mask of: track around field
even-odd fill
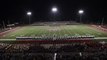
[[[3,32],[0,32],[0,40],[1,38],[1,37],[6,36],[4,35],[12,32],[20,28],[21,27],[17,27]]]
[[[91,25],[92,27],[97,28],[97,29],[102,31],[106,33],[107,33],[107,29],[102,27],[99,25]]]

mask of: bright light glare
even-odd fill
[[[53,9],[52,7],[52,12],[57,12],[57,8],[55,6]]]
[[[85,12],[83,10],[79,10],[79,14],[83,14]]]
[[[54,56],[54,60],[56,60],[57,53],[55,53]]]
[[[55,53],[55,57],[57,54],[58,53]]]
[[[31,12],[27,12],[27,15],[31,15],[32,13]]]
[[[80,51],[79,55],[82,56],[82,53]]]

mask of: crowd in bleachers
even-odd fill
[[[105,60],[107,59],[106,55],[107,57],[107,44],[93,43],[90,44],[86,43],[88,44],[84,43],[79,43],[65,44],[66,45],[62,44],[63,45],[59,44],[61,45],[55,44],[53,44],[49,46],[47,43],[47,45],[45,44],[46,45],[36,44],[29,44],[31,43],[27,44],[21,44],[5,43],[0,43],[0,60],[52,60],[54,59],[54,55],[56,52],[57,56],[56,54],[56,60]],[[46,47],[47,46],[49,47]]]

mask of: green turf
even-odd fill
[[[76,35],[88,35],[86,34],[90,35],[94,35],[96,37],[107,37],[107,33],[104,32],[95,28],[87,26],[88,25],[65,25],[61,26],[28,26],[22,27],[14,31],[7,34],[3,37],[1,38],[6,39],[11,39],[21,36],[41,36],[42,35],[51,36],[55,35],[62,36],[66,34],[67,35],[73,36]]]

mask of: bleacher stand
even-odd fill
[[[61,44],[57,45],[59,44],[53,45],[55,44],[51,45],[48,45],[47,43],[48,48],[46,47],[46,43],[45,45],[37,44],[29,44],[31,43],[27,44],[20,44],[4,43],[0,43],[0,60],[52,60],[55,52],[56,54],[57,52],[56,60],[107,60],[107,44],[101,45],[103,44],[97,43],[92,43],[90,44],[86,43],[82,44],[84,43],[79,43],[65,44]]]

